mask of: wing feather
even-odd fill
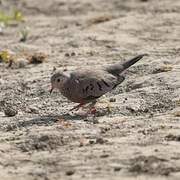
[[[77,96],[81,96],[78,98],[81,98],[85,100],[94,99],[98,98],[103,95],[110,91],[125,79],[120,80],[122,81],[120,82],[118,77],[111,74],[106,71],[101,70],[99,71],[79,71],[72,73],[71,74],[71,80],[74,85],[74,91]]]

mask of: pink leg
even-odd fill
[[[88,115],[88,113],[95,114],[96,112],[96,108],[95,107],[96,101],[95,101],[90,104],[89,109],[87,113]]]
[[[97,108],[93,107],[89,110],[91,114],[95,114],[97,110],[95,109]]]
[[[75,106],[71,109],[70,110],[70,111],[74,110],[78,111],[76,110],[79,110],[79,108],[81,108],[84,104],[85,103],[81,103],[79,104],[76,106]]]

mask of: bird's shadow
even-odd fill
[[[66,121],[84,121],[92,123],[97,123],[97,117],[102,116],[106,115],[105,114],[101,114],[99,115],[95,114],[93,115],[91,114],[90,116],[86,114],[67,113],[63,113],[59,115],[55,114],[44,115],[36,117],[29,119],[17,121],[14,123],[6,124],[4,128],[2,128],[6,130],[7,131],[11,131],[22,128],[27,128],[27,129],[33,126],[49,126],[54,124],[61,120]]]
[[[60,120],[68,121],[71,120],[83,120],[81,121],[85,120],[85,117],[83,117],[79,115],[73,115],[66,113],[60,115],[56,115],[50,114],[52,115],[47,115],[41,116],[27,120],[19,121],[15,123],[12,123],[6,126],[6,130],[9,131],[21,128],[26,128],[34,126],[34,125],[39,126],[47,126],[52,125]]]

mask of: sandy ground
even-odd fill
[[[0,63],[0,179],[7,180],[46,180],[73,179],[78,180],[82,179],[107,180],[148,180],[152,179],[161,180],[180,180],[180,174],[180,0],[113,0],[109,1],[103,0],[16,0],[7,1],[3,0],[0,5],[1,9],[8,9],[15,7],[23,12],[25,19],[24,23],[8,25],[0,35],[0,48],[10,50],[17,54],[29,54],[40,52],[47,55],[46,61],[41,64],[28,64],[22,68],[13,65],[10,69],[5,63]],[[97,105],[97,115],[85,117],[74,114],[68,115],[68,110],[75,105],[62,96],[57,91],[50,95],[48,91],[50,84],[50,77],[54,68],[73,70],[78,67],[107,65],[130,58],[140,53],[148,53],[149,55],[132,67],[126,72],[126,80],[113,91],[106,95]],[[20,37],[19,32],[23,26],[29,26],[29,35],[26,42],[19,42]],[[8,107],[17,110],[18,114],[12,117],[5,116],[4,112]],[[117,100],[110,103],[112,112],[108,112],[106,107],[111,98]]]

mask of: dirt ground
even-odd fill
[[[23,13],[25,21],[21,23],[12,23],[3,29],[0,35],[0,50],[8,50],[12,52],[19,58],[26,62],[27,54],[41,53],[47,56],[45,62],[38,64],[25,63],[22,67],[15,62],[9,69],[7,63],[0,63],[0,180],[46,180],[73,179],[78,180],[82,179],[97,180],[149,180],[153,179],[160,180],[180,180],[180,174],[180,0],[172,0],[93,0],[0,0],[0,10],[9,10],[15,7]],[[127,79],[113,91],[98,101],[96,116],[90,115],[86,117],[75,114],[68,114],[70,108],[75,104],[62,97],[57,90],[50,95],[48,91],[50,84],[50,78],[54,68],[72,70],[79,67],[91,67],[107,65],[130,58],[140,53],[148,53],[149,55],[133,66],[125,74]],[[20,42],[20,32],[23,27],[28,27],[28,36],[26,42]]]

